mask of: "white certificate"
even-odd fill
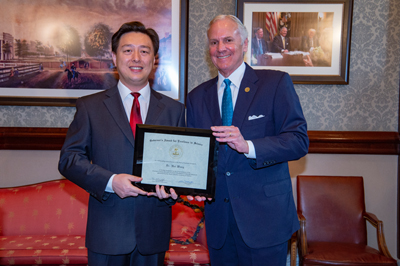
[[[157,185],[156,184],[172,187],[180,187],[205,190],[207,187],[207,182],[209,159],[210,137],[195,136],[172,134],[166,134],[146,132],[144,134],[143,149],[142,170],[141,177],[144,179],[140,182],[143,184]]]

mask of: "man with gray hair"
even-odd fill
[[[316,30],[311,28],[311,29],[308,30],[307,36],[304,36],[302,42],[302,50],[307,52],[311,51],[311,49],[319,46],[319,42],[318,38],[316,34]]]
[[[272,45],[273,49],[272,47],[273,52],[278,53],[285,53],[289,52],[290,48],[290,40],[288,36],[287,38],[287,33],[288,31],[286,27],[282,27],[280,30],[280,34],[274,37]]]
[[[248,34],[246,28],[234,15],[219,15],[211,21],[207,32],[209,52],[212,61],[218,70],[218,76],[198,86],[189,93],[187,100],[187,122],[189,127],[211,129],[219,144],[215,198],[207,200],[203,197],[196,196],[196,200],[206,201],[205,210],[208,243],[211,265],[224,266],[282,266],[286,264],[288,241],[293,233],[300,228],[293,197],[291,180],[288,168],[288,161],[298,159],[307,154],[309,142],[306,123],[299,100],[289,75],[283,72],[270,70],[254,70],[243,61],[244,55],[248,50]]]

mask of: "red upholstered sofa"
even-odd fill
[[[87,215],[87,205],[89,194],[68,180],[55,180],[32,185],[10,188],[0,188],[0,265],[87,265],[87,251],[85,247],[85,235]],[[207,265],[209,261],[202,218],[202,207],[197,206],[180,199],[178,203],[173,206],[173,221],[170,248],[166,255],[165,265]]]
[[[0,265],[38,265],[42,264],[51,265],[87,265],[87,251],[85,247],[85,232],[86,228],[88,193],[67,180],[59,180],[12,188],[0,188]]]

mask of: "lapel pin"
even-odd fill
[[[245,92],[249,92],[250,90],[249,86],[248,88],[247,86],[245,89]]]

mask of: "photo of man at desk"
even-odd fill
[[[276,16],[271,16],[271,12],[253,12],[252,24],[257,31],[251,41],[251,66],[306,67],[330,67],[332,60],[332,53],[333,37],[332,33],[333,23],[333,12],[274,12]],[[263,53],[256,49],[259,47],[259,36],[263,31],[264,28],[268,34],[271,41],[265,45],[269,48]],[[288,28],[283,25],[280,20],[279,23],[268,21],[268,18],[289,17],[290,13],[290,37]],[[323,37],[326,41],[322,45],[321,40]],[[260,25],[266,25],[261,28]]]
[[[267,52],[268,52],[268,47],[264,37],[264,32],[262,28],[261,27],[257,27],[254,32],[255,32],[254,36],[252,39],[252,47],[251,51],[253,56],[261,55]],[[267,40],[269,39],[268,32],[267,34]]]
[[[287,29],[286,27],[282,27],[279,33],[279,35],[275,36],[273,41],[272,46],[273,47],[272,51],[278,53],[285,53],[289,52],[290,46],[290,41],[289,37],[286,37],[287,33]]]
[[[302,50],[305,51],[310,51],[314,48],[319,46],[319,43],[318,38],[316,34],[316,30],[314,29],[309,29],[308,32],[307,36],[304,36],[302,42]]]

